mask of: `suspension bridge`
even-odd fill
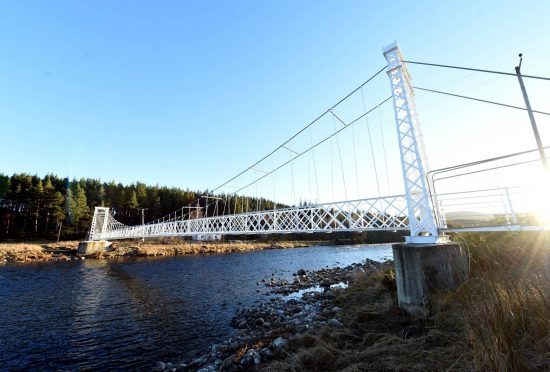
[[[508,75],[521,78],[549,80],[542,77],[523,75],[516,68],[516,74],[487,70],[409,61],[404,59],[398,46],[396,42],[382,50],[387,64],[361,85],[269,154],[213,190],[206,197],[206,206],[192,203],[156,221],[129,226],[116,220],[116,212],[107,207],[96,207],[88,236],[89,241],[175,236],[311,233],[342,231],[352,232],[373,231],[408,231],[407,243],[438,243],[447,241],[446,231],[467,231],[546,230],[549,207],[538,197],[545,193],[545,173],[541,164],[547,160],[535,126],[538,148],[489,158],[433,170],[428,169],[427,157],[415,102],[415,90],[493,105],[506,110],[527,110],[534,124],[534,115],[550,115],[546,111],[532,110],[527,99],[524,107],[437,90],[413,86],[408,64],[417,64],[440,69],[459,69],[482,73]],[[343,182],[345,199],[341,201],[311,202],[290,206],[281,202],[268,211],[257,205],[253,208],[242,205],[238,214],[236,204],[232,210],[222,198],[213,196],[222,189],[232,188],[231,196],[238,196],[285,167],[290,167],[292,174],[308,172],[311,196],[312,187],[319,194],[319,182],[315,188],[311,186],[311,163],[316,177],[323,165],[314,159],[322,145],[331,145],[330,172],[330,183]],[[401,193],[381,195],[382,160],[388,173],[386,149],[393,147],[384,142],[384,159],[379,159],[370,177],[376,181],[375,195],[361,198],[349,198],[345,180],[355,173],[357,194],[368,194],[367,190],[363,193],[358,181],[361,177],[357,169],[357,148],[354,130],[357,124],[366,121],[369,143],[360,143],[359,148],[370,147],[372,160],[376,162],[368,118],[385,104],[392,102],[393,114],[403,188]],[[365,104],[364,91],[374,78],[385,72],[389,78],[389,91],[370,107]],[[341,156],[342,150],[338,135],[352,128],[352,146],[355,168],[346,177]],[[356,97],[360,97],[362,111],[349,120],[345,120],[340,109]],[[323,120],[332,122],[330,133],[313,141],[311,133]],[[332,150],[340,154],[341,180],[334,181]],[[273,165],[273,156],[284,151],[289,157]],[[310,167],[307,171],[296,167],[298,159],[306,159]],[[296,144],[301,135],[309,139],[298,148]],[[295,198],[296,185],[291,178],[291,192]],[[262,168],[268,160],[272,161],[270,169]],[[233,185],[238,181],[244,182],[238,186]],[[223,210],[218,206],[224,202]]]

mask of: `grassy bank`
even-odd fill
[[[68,260],[75,256],[78,245],[78,241],[65,241],[57,243],[47,242],[28,242],[6,243],[0,243],[0,263],[11,262],[25,262],[40,261],[63,260]]]
[[[414,319],[401,311],[397,304],[394,272],[390,269],[373,275],[352,285],[338,296],[336,303],[345,310],[341,317],[344,327],[338,329],[326,328],[291,339],[287,347],[285,359],[274,362],[263,368],[268,371],[337,370],[353,371],[366,370],[481,370],[506,371],[550,370],[550,246],[548,233],[498,233],[457,235],[452,238],[461,242],[469,249],[471,258],[471,277],[465,285],[452,293],[440,293],[433,298],[431,316],[425,320]]]
[[[107,258],[137,256],[141,257],[150,256],[169,256],[193,254],[208,254],[250,251],[268,249],[283,249],[325,244],[327,242],[303,241],[292,241],[274,242],[264,241],[258,242],[254,241],[230,242],[193,242],[172,238],[165,238],[156,240],[149,240],[144,243],[137,241],[129,241],[115,242],[103,253],[85,256],[89,258]],[[41,242],[0,243],[0,263],[63,260],[77,259],[76,253],[79,241],[66,241],[57,243]]]
[[[472,278],[461,294],[466,330],[476,366],[480,369],[520,371],[535,370],[550,370],[550,235],[546,233],[533,233],[495,234],[469,234],[461,237],[464,244],[468,246],[471,252]]]
[[[99,256],[105,257],[128,256],[169,256],[193,254],[216,254],[234,252],[240,252],[269,249],[281,249],[302,247],[318,245],[322,242],[292,241],[279,242],[259,241],[211,242],[194,242],[177,239],[164,238],[153,242],[147,242],[143,243],[134,241],[114,243],[108,251]]]

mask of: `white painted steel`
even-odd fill
[[[409,243],[431,241],[435,242],[439,240],[438,228],[431,203],[425,177],[427,165],[420,125],[417,118],[415,105],[414,94],[408,69],[403,63],[403,57],[396,42],[384,48],[384,55],[388,63],[388,74],[391,84],[395,117],[397,130],[408,211],[408,217],[410,232]],[[431,235],[432,239],[426,238]]]
[[[541,168],[535,150],[531,150],[448,167],[433,171],[429,175],[431,190],[438,197],[432,199],[437,203],[440,218],[445,218],[446,225],[445,231],[521,231],[546,230],[550,223],[550,199],[547,194],[550,187],[550,175]]]
[[[426,177],[427,165],[422,136],[416,113],[414,94],[409,73],[398,46],[394,43],[384,49],[392,91],[394,110],[406,194],[263,211],[191,219],[175,218],[157,223],[134,226],[127,226],[117,221],[108,208],[96,206],[89,234],[90,241],[170,236],[229,235],[347,231],[410,230],[407,243],[433,243],[445,241],[447,237],[439,233],[458,231],[526,231],[547,230],[550,223],[550,201],[545,196],[550,186],[550,179],[546,184],[541,181],[549,176],[523,172],[519,167],[530,166],[533,160],[515,157],[529,155],[529,151],[446,168],[428,173],[430,177]],[[528,185],[514,185],[518,174],[524,175]],[[505,169],[511,171],[508,176],[496,177],[494,172]],[[452,185],[451,190],[445,190],[445,179]],[[290,147],[282,146],[288,150],[295,153]],[[509,163],[499,164],[504,159]],[[473,185],[468,190],[464,185]],[[251,168],[260,172],[267,173],[259,169]],[[197,217],[199,213],[188,214]],[[498,181],[498,187],[492,185]]]
[[[99,239],[93,239],[97,236],[102,233],[106,231],[107,227],[107,224],[109,216],[109,208],[103,207],[95,207],[94,213],[91,224],[90,230],[88,236],[88,240],[92,241],[93,240],[101,240]]]
[[[385,197],[354,200],[308,206],[220,216],[192,219],[175,219],[166,222],[133,226],[127,226],[115,220],[107,208],[96,208],[94,214],[94,220],[108,221],[99,229],[96,222],[95,229],[90,234],[90,240],[109,240],[148,237],[175,236],[190,236],[198,234],[215,234],[228,235],[316,232],[349,231],[406,230],[408,226],[406,207],[406,201],[404,195],[397,195]]]

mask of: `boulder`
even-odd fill
[[[271,342],[271,345],[275,348],[282,348],[286,346],[287,342],[284,338],[280,337],[279,337],[275,339]]]
[[[253,349],[249,349],[242,358],[241,361],[241,365],[246,368],[247,367],[258,366],[260,363],[260,356],[258,352],[257,351]]]

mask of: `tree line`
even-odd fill
[[[117,220],[128,225],[141,223],[142,215],[145,222],[153,221],[174,212],[179,209],[177,216],[192,213],[191,217],[209,216],[223,214],[241,213],[245,211],[263,210],[284,207],[264,198],[244,197],[223,194],[213,195],[207,191],[194,191],[177,187],[153,186],[138,182],[126,185],[112,181],[106,182],[89,178],[76,180],[49,174],[43,177],[23,173],[8,175],[0,173],[0,239],[83,239],[87,234],[95,206],[102,206],[111,208]],[[192,205],[193,209],[181,209],[184,205]]]

